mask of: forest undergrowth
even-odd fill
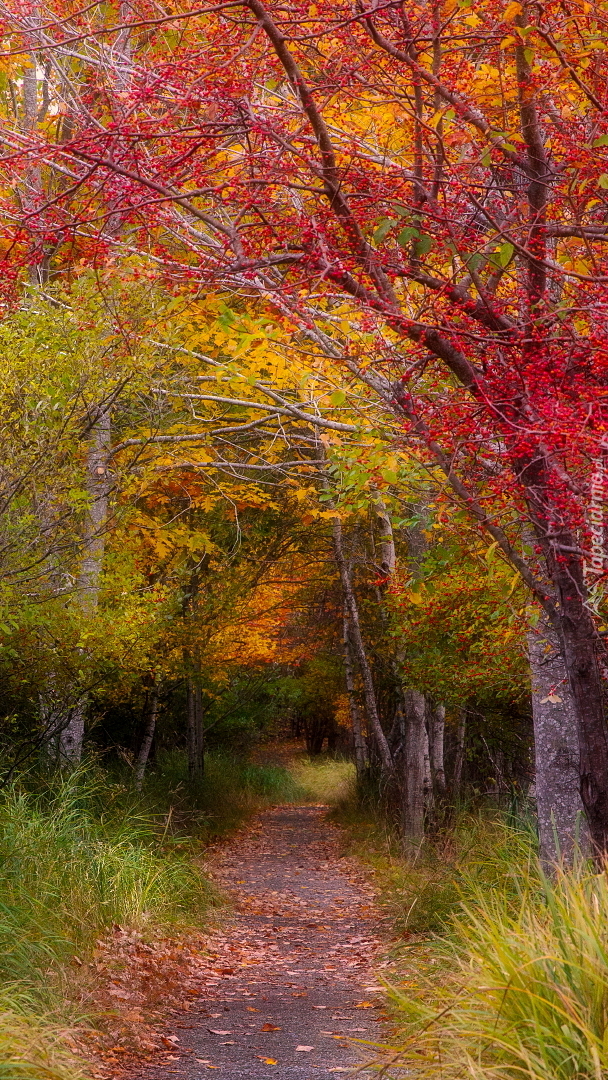
[[[608,882],[584,866],[547,882],[538,867],[534,821],[525,810],[516,815],[488,807],[462,808],[414,860],[403,860],[397,835],[367,800],[356,803],[351,763],[326,757],[314,762],[299,754],[290,765],[209,755],[205,781],[196,791],[189,787],[180,755],[169,755],[155,765],[142,795],[135,795],[123,776],[90,767],[63,779],[28,778],[3,789],[0,804],[0,1080],[72,1080],[85,1075],[82,1034],[113,1024],[111,1015],[101,1017],[96,982],[110,979],[112,968],[147,942],[192,940],[217,919],[223,900],[204,872],[204,848],[233,833],[263,806],[291,802],[327,803],[345,832],[345,844],[366,866],[375,883],[378,903],[391,918],[393,936],[388,948],[387,998],[395,1035],[380,1054],[379,1066],[390,1077],[392,1061],[407,1062],[416,1076],[494,1080],[602,1080],[608,1073]]]
[[[215,918],[223,900],[204,873],[204,847],[237,829],[262,806],[308,798],[302,784],[283,766],[252,763],[231,755],[208,755],[205,780],[196,790],[188,783],[183,755],[169,754],[157,763],[140,795],[134,792],[128,775],[88,763],[67,777],[46,777],[33,773],[3,788],[0,798],[0,1080],[70,1080],[83,1074],[79,1035],[112,1025],[112,1015],[102,1015],[95,983],[109,977],[108,955],[119,950],[127,939],[152,940],[197,932]]]
[[[391,1063],[410,1066],[415,1077],[452,1080],[604,1080],[608,1073],[608,876],[581,860],[576,869],[546,877],[539,866],[534,818],[523,808],[517,814],[488,807],[459,809],[441,835],[426,844],[415,860],[404,861],[395,832],[374,811],[350,798],[334,814],[350,835],[351,851],[365,862],[376,883],[378,903],[391,915],[394,939],[388,951],[389,973],[385,981],[388,1004],[394,1023],[394,1039],[382,1051],[379,1068],[390,1077]]]

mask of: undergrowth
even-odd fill
[[[141,802],[155,812],[162,808],[165,813],[170,813],[172,821],[171,829],[195,837],[198,841],[207,842],[221,838],[233,832],[258,810],[265,806],[306,800],[307,794],[294,773],[283,765],[251,762],[240,756],[216,751],[206,755],[204,778],[196,784],[189,783],[185,755],[178,751],[164,754],[147,776]]]
[[[598,874],[583,863],[548,880],[539,868],[533,824],[525,813],[518,818],[492,809],[460,812],[442,835],[422,848],[416,860],[404,861],[396,834],[369,810],[348,799],[338,810],[338,817],[350,832],[352,845],[376,877],[379,902],[392,916],[395,934],[387,992],[399,1035],[377,1064],[384,1077],[406,1073],[422,1080],[605,1080],[608,1075],[608,871]]]
[[[236,830],[259,808],[279,803],[308,801],[312,794],[290,770],[280,765],[251,763],[232,754],[208,754],[204,779],[197,785],[189,784],[184,754],[165,754],[149,772],[142,794],[134,793],[131,775],[123,769],[113,772],[91,762],[67,776],[42,777],[32,773],[0,792],[0,1080],[73,1080],[81,1075],[81,1066],[67,1048],[65,1029],[75,1018],[73,985],[78,964],[91,955],[96,940],[114,924],[153,933],[200,926],[219,898],[200,869],[199,858],[204,845]]]

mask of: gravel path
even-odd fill
[[[330,1080],[373,1057],[373,1043],[383,1039],[381,1007],[372,967],[382,945],[377,936],[379,921],[369,886],[354,861],[340,857],[339,834],[327,820],[325,807],[280,807],[260,815],[255,827],[223,849],[213,866],[215,879],[232,895],[236,906],[229,922],[212,940],[214,964],[206,979],[204,995],[184,1019],[175,1020],[170,1036],[176,1051],[162,1064],[145,1068],[132,1080],[199,1080],[215,1069],[222,1080],[267,1080]],[[358,1076],[372,1075],[366,1070]]]

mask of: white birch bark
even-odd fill
[[[348,611],[350,627],[350,635],[357,657],[363,685],[366,711],[383,772],[387,778],[393,772],[393,764],[391,752],[381,724],[371,669],[360,627],[358,606],[351,579],[344,555],[343,547],[342,528],[339,518],[333,518],[334,555],[340,576],[345,604]]]
[[[158,686],[153,686],[150,693],[143,735],[135,763],[134,772],[135,790],[141,791],[145,772],[156,729],[159,707]]]
[[[357,776],[360,780],[365,773],[369,764],[367,746],[362,730],[361,715],[356,693],[354,673],[354,667],[349,634],[349,617],[346,603],[344,603],[343,630],[343,642],[345,677],[354,747]]]
[[[418,853],[424,838],[425,798],[425,754],[427,743],[425,719],[426,705],[424,695],[415,690],[409,689],[405,691],[406,712],[405,768],[403,781],[402,824],[405,851],[410,857]]]
[[[105,409],[98,408],[93,416],[88,448],[86,485],[89,499],[83,536],[83,557],[76,587],[77,600],[85,618],[92,617],[98,608],[100,581],[103,563],[110,483],[108,472],[108,456],[110,449],[111,421],[109,408]],[[66,712],[59,724],[57,735],[57,751],[58,763],[65,768],[78,764],[82,756],[88,702],[84,696]]]

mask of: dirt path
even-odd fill
[[[164,1062],[141,1070],[132,1080],[198,1080],[213,1068],[223,1080],[273,1077],[277,1080],[328,1080],[372,1056],[371,1044],[382,1039],[381,1005],[373,975],[374,961],[380,950],[378,913],[374,911],[371,890],[353,860],[340,858],[339,833],[326,819],[326,807],[280,807],[262,814],[254,827],[223,850],[212,866],[215,878],[233,897],[236,908],[230,921],[209,942],[213,964],[207,962],[204,989],[187,1016],[176,1020],[168,1036],[174,1049]]]

